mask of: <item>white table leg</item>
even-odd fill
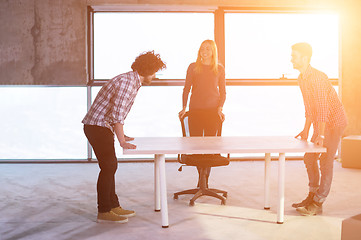
[[[154,195],[155,211],[158,212],[161,210],[160,201],[160,189],[159,172],[159,164],[160,160],[159,156],[161,155],[155,155],[154,166]]]
[[[168,228],[169,224],[168,219],[168,211],[167,196],[166,183],[165,164],[165,156],[164,154],[160,154],[156,156],[156,159],[158,159],[159,169],[160,192],[160,198],[162,223],[162,227],[164,228]]]
[[[270,178],[270,171],[271,155],[270,153],[266,153],[265,156],[265,166],[264,189],[264,209],[269,210],[270,208],[269,194]]]
[[[284,184],[285,178],[285,153],[279,153],[279,158],[278,177],[278,201],[277,218],[277,222],[278,224],[282,224],[284,221],[284,192],[285,182]]]

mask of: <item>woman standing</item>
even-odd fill
[[[183,108],[179,113],[180,119],[185,114],[190,90],[192,89],[189,106],[189,130],[191,136],[217,136],[217,130],[220,129],[225,117],[222,111],[226,97],[225,80],[225,74],[224,67],[218,63],[218,56],[216,43],[212,40],[204,40],[198,50],[198,54],[196,62],[189,65],[187,72],[185,84],[183,91]],[[207,183],[209,178],[210,167],[207,172]]]

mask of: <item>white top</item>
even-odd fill
[[[123,149],[123,154],[198,154],[234,153],[291,153],[314,152],[326,152],[326,148],[318,146],[310,142],[305,141],[288,136],[239,136],[235,137],[139,137],[130,143],[137,145],[137,149]]]

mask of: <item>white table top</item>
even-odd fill
[[[137,149],[123,149],[123,154],[202,154],[231,153],[291,153],[314,152],[326,152],[326,148],[317,146],[310,142],[300,140],[290,136],[244,136],[228,137],[139,137],[130,143],[137,145]]]

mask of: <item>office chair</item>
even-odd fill
[[[178,171],[182,171],[182,166],[194,166],[198,167],[199,171],[199,187],[178,192],[174,193],[174,199],[178,199],[178,195],[190,194],[194,194],[193,198],[190,201],[189,205],[194,206],[195,200],[204,195],[214,197],[220,199],[222,205],[225,205],[227,196],[227,192],[222,190],[212,188],[208,188],[207,176],[207,168],[212,167],[225,166],[229,164],[229,153],[227,158],[220,155],[210,154],[200,154],[190,155],[182,154],[178,156],[178,161],[182,164]],[[182,117],[184,118],[180,118],[182,130],[183,137],[190,137],[188,123],[189,111]],[[217,132],[217,136],[221,136],[221,125],[220,128]]]

